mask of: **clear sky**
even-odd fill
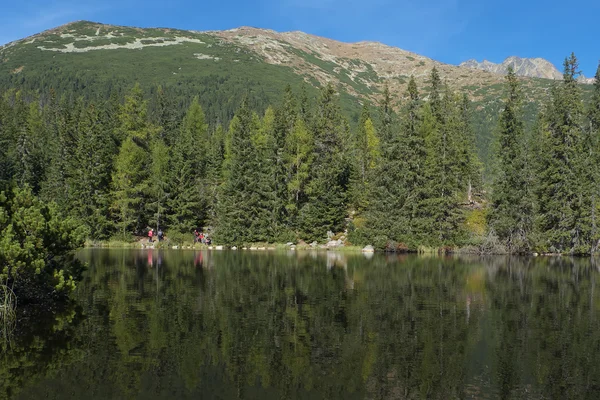
[[[221,30],[245,25],[282,31],[300,30],[309,33],[347,42],[367,40],[377,41],[421,54],[454,65],[471,58],[500,62],[510,55],[547,58],[561,70],[563,58],[574,51],[580,61],[580,68],[588,78],[594,75],[600,59],[599,29],[600,0],[581,0],[573,3],[554,0],[297,0],[149,0],[145,1],[133,0],[0,0],[0,45],[69,22],[82,19],[105,23],[144,27],[165,27],[198,30]]]

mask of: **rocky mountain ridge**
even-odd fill
[[[20,52],[38,52],[37,58],[57,58],[58,54],[65,55],[102,52],[119,52],[124,55],[123,50],[145,51],[149,49],[179,49],[177,53],[195,59],[199,67],[208,62],[225,64],[230,63],[258,62],[289,69],[307,83],[316,86],[331,82],[336,83],[351,96],[366,96],[374,100],[386,83],[393,93],[403,94],[411,75],[415,77],[420,87],[425,88],[430,70],[436,66],[444,80],[455,90],[468,92],[474,99],[481,98],[484,93],[475,92],[480,88],[503,83],[502,77],[485,71],[469,69],[436,61],[424,56],[376,42],[345,43],[301,32],[277,32],[272,30],[247,27],[242,27],[224,31],[184,31],[175,29],[159,28],[144,29],[109,25],[79,20],[0,47],[0,67],[8,61],[17,61]],[[31,66],[13,64],[13,73],[26,73]],[[173,64],[173,74],[180,74],[181,65]]]
[[[523,58],[515,56],[510,56],[501,63],[497,64],[486,60],[479,62],[475,59],[471,59],[461,63],[459,66],[491,72],[497,74],[505,75],[511,66],[517,75],[524,77],[540,78],[556,80],[562,79],[563,75],[552,63],[545,59],[541,58]],[[594,82],[594,78],[586,78],[582,73],[578,79],[581,83],[590,84]]]

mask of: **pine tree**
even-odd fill
[[[379,248],[386,248],[389,242],[397,239],[397,229],[402,223],[402,215],[397,211],[402,207],[403,199],[402,171],[400,149],[400,138],[391,103],[391,96],[387,84],[383,92],[383,97],[379,109],[380,119],[378,129],[380,133],[379,152],[381,156],[380,162],[376,166],[371,176],[372,182],[368,207],[365,213],[366,222],[363,229],[360,219],[354,221],[355,226],[358,222],[357,231],[350,235],[351,241],[358,242],[371,242]],[[365,232],[361,234],[361,227]]]
[[[12,146],[13,139],[12,138],[12,131],[10,122],[13,118],[13,111],[6,100],[5,96],[0,96],[0,182],[10,180],[12,168],[12,161],[10,153]]]
[[[146,212],[149,195],[149,181],[151,174],[152,163],[150,143],[156,135],[157,129],[148,123],[146,103],[143,98],[142,90],[137,83],[128,96],[127,96],[119,114],[120,124],[118,134],[121,143],[119,151],[116,157],[112,180],[114,189],[114,201],[113,206],[114,214],[117,218],[116,224],[121,234],[126,235],[130,233],[143,234],[148,222],[148,216]]]
[[[223,169],[223,182],[219,189],[217,199],[215,241],[226,244],[239,244],[270,240],[270,234],[267,225],[271,223],[270,195],[265,188],[267,178],[263,173],[267,168],[268,164],[273,162],[273,159],[260,159],[265,155],[263,151],[268,153],[269,139],[261,130],[260,121],[249,109],[247,100],[244,99],[240,108],[231,122],[225,146],[225,157]]]
[[[253,217],[251,221],[250,230],[252,241],[266,241],[273,242],[281,233],[285,222],[283,212],[285,197],[279,197],[280,192],[279,187],[284,183],[280,159],[280,152],[275,135],[274,122],[275,115],[273,109],[268,107],[261,121],[256,114],[253,115],[254,125],[260,127],[253,133],[252,140],[253,156],[251,160],[251,168],[249,172],[254,178],[254,186],[248,194],[253,208]]]
[[[513,69],[510,67],[506,78],[507,94],[504,106],[499,118],[496,140],[494,157],[497,168],[491,189],[490,209],[487,218],[489,229],[496,234],[501,241],[505,243],[511,253],[526,250],[528,246],[527,242],[531,226],[531,220],[532,212],[527,176],[524,172],[526,168],[525,159],[525,147],[521,88]]]
[[[402,241],[414,247],[418,233],[418,224],[416,220],[418,213],[418,207],[424,195],[425,179],[425,166],[427,153],[424,134],[422,130],[422,118],[419,111],[421,106],[420,97],[416,83],[412,75],[407,90],[408,103],[403,114],[402,131],[399,154],[401,163],[400,168],[405,194],[401,210],[407,220],[397,239]]]
[[[46,120],[45,125],[49,128],[45,131],[50,143],[46,146],[47,160],[46,176],[40,194],[43,200],[56,202],[61,209],[71,209],[71,202],[73,198],[69,184],[70,175],[76,171],[79,167],[74,161],[73,157],[77,143],[77,122],[82,111],[83,99],[79,99],[75,104],[69,104],[67,99],[64,95],[58,103],[54,99],[46,108]]]
[[[45,173],[47,163],[45,149],[45,132],[41,109],[38,102],[35,101],[29,104],[29,108],[25,123],[21,130],[18,138],[16,151],[17,161],[17,173],[16,177],[18,184],[22,186],[29,185],[35,194],[39,193]]]
[[[152,100],[152,107],[153,111],[151,121],[153,124],[159,128],[159,132],[158,136],[163,140],[165,144],[169,146],[173,144],[173,139],[177,136],[178,124],[180,120],[173,97],[161,86],[158,86]]]
[[[335,90],[331,84],[322,89],[315,121],[315,136],[314,159],[311,174],[311,180],[307,187],[308,200],[300,212],[301,226],[305,237],[310,240],[324,239],[328,230],[338,232],[344,229],[344,220],[347,213],[347,193],[349,181],[349,166],[345,156],[344,139],[346,125],[340,112]]]
[[[429,101],[432,112],[434,116],[438,122],[442,123],[444,118],[443,112],[442,97],[443,84],[437,68],[434,66],[431,71],[430,78],[431,90],[429,96]]]
[[[109,211],[110,201],[110,188],[113,159],[117,149],[111,133],[106,126],[106,121],[102,119],[101,111],[91,103],[80,115],[77,133],[76,147],[73,156],[73,165],[78,167],[72,169],[68,181],[71,192],[72,206],[71,213],[86,226],[88,237],[95,239],[104,239],[108,238],[113,229],[111,224]]]
[[[170,168],[171,198],[169,202],[172,213],[170,217],[171,227],[182,233],[188,232],[194,228],[202,226],[207,217],[206,206],[208,196],[206,179],[208,166],[208,160],[207,155],[209,146],[208,127],[206,123],[204,113],[199,103],[198,98],[194,98],[185,116],[178,135],[171,149],[171,164]]]
[[[371,174],[371,170],[375,168],[379,160],[380,155],[379,144],[379,138],[376,133],[367,105],[364,103],[358,125],[357,135],[351,147],[354,152],[353,158],[352,188],[351,201],[358,210],[363,210],[367,204],[369,195],[368,178]]]
[[[591,228],[592,252],[597,252],[600,244],[600,233],[598,229],[598,215],[600,204],[600,171],[598,167],[600,164],[600,62],[595,75],[592,97],[587,112],[588,125],[584,131],[585,136],[584,141],[584,153],[588,155],[582,166],[588,178],[587,187],[590,209],[589,213]]]
[[[169,183],[169,149],[161,137],[157,137],[152,141],[150,146],[151,158],[151,175],[149,179],[149,197],[147,207],[149,212],[152,216],[149,220],[149,224],[155,228],[157,232],[166,227],[166,222],[169,218],[167,204],[170,190]]]
[[[438,96],[441,91],[441,81],[434,67],[430,78],[432,85],[430,104],[424,106],[423,119],[423,135],[425,139],[427,152],[425,166],[426,184],[423,189],[423,199],[419,207],[419,215],[418,228],[422,235],[421,242],[436,246],[456,244],[461,234],[461,225],[463,214],[460,208],[460,198],[462,190],[460,164],[459,157],[461,153],[461,118],[454,94],[445,86],[444,95],[440,100]]]
[[[590,207],[585,204],[584,181],[581,176],[582,126],[583,109],[580,90],[576,80],[578,72],[578,61],[572,53],[571,57],[565,59],[563,81],[553,89],[550,103],[543,114],[543,123],[541,127],[540,144],[545,150],[538,164],[537,207],[536,225],[537,235],[537,247],[545,251],[553,251],[569,253],[589,252],[591,248],[590,218],[588,214]]]
[[[305,123],[303,119],[299,118],[296,121],[290,134],[286,139],[284,157],[284,161],[288,172],[287,187],[287,199],[286,210],[289,217],[289,224],[293,229],[298,229],[298,221],[299,211],[307,201],[307,187],[310,176],[313,157],[314,139],[312,133]]]
[[[472,128],[471,102],[466,94],[463,94],[459,106],[460,106],[459,153],[459,180],[464,189],[467,201],[471,204],[474,202],[473,195],[473,190],[481,188],[482,184],[481,176],[482,166],[476,153],[475,138],[475,134]]]

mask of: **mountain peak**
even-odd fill
[[[502,63],[498,64],[485,60],[481,63],[473,59],[466,61],[460,64],[461,67],[466,67],[475,69],[479,69],[499,74],[506,74],[511,66],[516,74],[520,76],[540,78],[551,79],[555,80],[562,79],[562,75],[554,65],[548,61],[542,58],[524,58],[517,56],[509,56]]]

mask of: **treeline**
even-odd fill
[[[22,92],[8,90],[0,103],[0,178],[30,186],[44,201],[53,201],[85,227],[89,238],[98,239],[143,235],[150,227],[166,229],[170,237],[191,232],[195,227],[212,226],[214,243],[231,244],[325,240],[328,232],[339,233],[348,230],[348,240],[354,244],[370,244],[390,250],[415,250],[422,246],[437,248],[472,245],[490,251],[546,251],[588,253],[595,250],[598,189],[597,144],[600,116],[600,87],[597,82],[592,102],[585,108],[576,82],[577,62],[573,56],[565,62],[565,80],[554,87],[533,131],[525,132],[519,83],[513,72],[507,76],[507,98],[497,126],[493,182],[482,182],[481,165],[476,156],[469,98],[451,91],[434,68],[430,74],[428,98],[422,99],[412,78],[401,109],[393,111],[390,92],[386,89],[376,109],[365,105],[355,130],[342,115],[334,86],[325,86],[316,100],[286,87],[280,102],[257,114],[246,98],[227,126],[207,119],[196,97],[184,115],[159,87],[148,102],[137,84],[123,99],[116,95],[101,103],[55,96],[46,101],[26,101]]]

